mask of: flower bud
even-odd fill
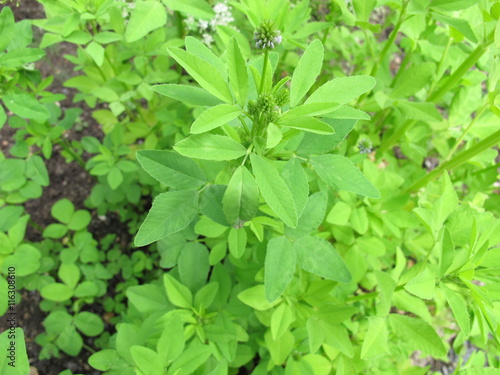
[[[270,19],[266,21],[262,22],[260,26],[256,30],[254,34],[254,39],[256,43],[256,49],[268,50],[273,49],[279,45],[282,41],[282,37],[279,30],[274,25]]]

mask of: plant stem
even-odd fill
[[[69,153],[73,158],[81,167],[85,169],[85,163],[83,159],[82,159],[80,155],[78,155],[71,145],[66,139],[62,138],[60,138],[57,143],[61,145],[65,151]]]
[[[383,49],[380,54],[376,62],[372,68],[370,75],[375,76],[381,63],[385,57],[387,53],[392,46],[399,32],[399,30],[404,21],[405,21],[407,8],[410,0],[406,0],[403,2],[403,6],[397,22],[394,28],[391,32],[388,39],[387,39]]]
[[[442,86],[437,90],[429,94],[426,101],[435,103],[441,99],[470,69],[481,57],[487,50],[487,47],[493,42],[491,41],[486,42],[486,43],[479,45],[457,69],[452,75],[447,78]],[[380,155],[394,144],[405,134],[407,130],[418,122],[417,120],[407,120],[403,125],[399,127],[386,139],[382,143],[378,150]]]
[[[241,117],[243,116],[238,116],[239,119],[242,124],[245,131],[246,131],[247,135],[250,135],[250,132],[243,118]]]
[[[470,123],[457,140],[454,145],[452,149],[449,153],[445,160],[446,161],[450,160],[450,159],[457,149],[458,147],[477,120],[484,112],[487,108],[489,103],[488,104],[488,100],[479,110],[476,114],[475,116]]]
[[[464,163],[480,153],[494,146],[500,142],[500,129],[486,138],[471,147],[467,150],[461,153],[450,160],[444,163],[406,189],[406,193],[412,192],[418,190],[437,178],[445,171],[451,170]]]
[[[264,86],[265,78],[267,69],[268,61],[268,51],[266,48],[264,55],[263,69],[262,72],[261,81],[259,90],[259,94],[261,94]]]

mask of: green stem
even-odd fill
[[[404,0],[403,7],[400,14],[397,22],[394,28],[391,32],[388,39],[387,39],[383,49],[376,60],[369,74],[374,77],[377,73],[378,69],[389,50],[392,46],[399,32],[400,27],[405,20],[407,7],[409,3],[409,0]],[[356,102],[356,106],[363,102],[368,94],[366,93],[358,98]]]
[[[469,56],[457,69],[444,83],[437,91],[435,91],[428,96],[427,101],[431,102],[435,102],[441,99],[450,89],[454,87],[459,80],[470,70],[487,50],[488,46],[493,42],[491,41],[485,43],[478,46]]]
[[[264,55],[263,69],[262,73],[260,86],[259,90],[259,94],[261,94],[264,86],[265,78],[267,69],[268,61],[268,51],[266,48]]]
[[[442,86],[437,90],[429,94],[426,101],[436,103],[452,88],[456,85],[456,84],[470,69],[481,57],[486,51],[487,47],[493,42],[489,41],[477,47],[469,56],[457,69],[452,75],[447,78]],[[413,120],[407,120],[404,124],[396,129],[393,134],[383,141],[378,151],[379,155],[380,155],[395,144],[406,132],[411,127],[419,121]]]
[[[500,142],[500,129],[486,138],[471,147],[467,150],[461,153],[450,160],[444,163],[406,189],[406,192],[413,192],[425,186],[430,182],[438,178],[444,171],[448,171],[453,169],[466,162],[480,153],[494,146]]]
[[[475,116],[470,123],[457,140],[454,145],[452,149],[449,153],[445,160],[448,161],[452,156],[455,152],[467,134],[476,122],[478,118],[482,115],[487,108],[489,103],[488,104],[488,100],[479,110],[476,114]]]
[[[245,131],[246,131],[247,135],[250,135],[250,132],[243,118],[241,117],[243,116],[238,116],[239,119],[242,124]]]
[[[83,348],[84,348],[90,352],[94,354],[95,353],[97,352],[92,348],[89,346],[85,344],[83,344]]]
[[[64,150],[70,154],[73,158],[81,167],[85,169],[85,163],[81,156],[76,153],[76,152],[66,139],[62,138],[60,138],[57,143],[61,145]]]
[[[405,21],[407,8],[410,0],[405,0],[400,14],[397,22],[394,28],[391,32],[388,39],[387,39],[383,49],[378,58],[375,64],[372,68],[370,75],[375,76],[381,63],[385,57],[387,53],[392,46],[399,32],[399,30],[404,21]]]
[[[39,225],[33,221],[34,220],[29,219],[29,224],[34,228],[42,234],[44,229]]]
[[[436,85],[439,81],[441,77],[442,73],[440,74],[441,71],[445,60],[448,54],[453,39],[450,37],[444,51],[438,64],[438,66],[436,70],[438,76],[436,76],[435,80],[433,80],[430,87],[429,92],[434,92],[435,87]]]

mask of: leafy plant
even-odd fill
[[[16,267],[17,288],[39,292],[43,299],[39,306],[47,315],[36,341],[41,346],[40,359],[90,352],[89,365],[106,374],[359,374],[496,373],[498,369],[498,277],[500,232],[498,186],[498,62],[500,5],[497,0],[383,0],[321,1],[244,0],[221,2],[200,0],[76,1],[39,0],[47,16],[31,23],[45,31],[39,47],[33,47],[30,21],[15,22],[12,10],[4,6],[0,15],[0,125],[14,134],[10,152],[0,157],[0,273]],[[23,205],[51,186],[47,167],[60,147],[67,163],[75,163],[94,179],[92,190],[82,208],[63,195],[52,206],[50,222],[34,223]],[[74,91],[75,108],[59,109],[63,95],[51,91],[52,77],[43,78],[32,64],[63,43],[76,51],[65,56],[78,73],[63,84]],[[68,139],[64,135],[75,132],[83,110],[89,112],[100,131]],[[94,227],[113,223],[105,235],[96,235]],[[24,237],[28,230],[38,231],[40,239],[33,242]],[[0,293],[8,288],[7,279],[0,278]],[[0,312],[7,312],[6,297],[0,303]]]

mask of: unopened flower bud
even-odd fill
[[[282,37],[280,32],[270,20],[263,22],[256,30],[254,34],[254,39],[256,43],[256,48],[266,50],[273,49],[277,46],[282,42]]]

